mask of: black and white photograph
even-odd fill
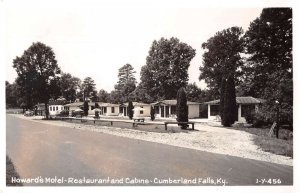
[[[80,187],[111,188],[115,187],[134,188],[140,187],[193,188],[199,192],[205,187],[222,189],[226,187],[269,187],[276,192],[296,192],[294,144],[298,139],[294,139],[295,101],[298,97],[294,89],[297,84],[297,75],[294,71],[293,52],[295,28],[293,1],[283,1],[287,4],[270,4],[266,1],[251,5],[218,3],[211,6],[208,0],[203,4],[192,1],[92,1],[11,1],[1,0],[1,29],[3,80],[5,84],[2,119],[3,151],[1,155],[3,186],[0,191],[25,192],[31,190],[40,192],[53,187]]]

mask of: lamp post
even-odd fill
[[[279,126],[280,128],[279,119],[279,106],[280,104],[278,100],[275,101],[277,107],[276,118],[276,124],[277,122],[276,129],[276,138],[279,138]]]

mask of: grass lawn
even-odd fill
[[[291,131],[284,129],[280,129],[279,132],[279,139],[277,139],[273,134],[270,138],[268,135],[270,128],[249,128],[231,127],[234,129],[245,131],[254,135],[255,135],[254,139],[253,140],[256,145],[260,147],[263,151],[270,152],[275,154],[280,155],[291,157],[293,157],[293,137],[290,135]]]
[[[9,186],[22,186],[22,183],[12,183],[11,180],[12,177],[20,178],[17,172],[16,171],[14,166],[11,160],[7,155],[6,157],[6,185]]]

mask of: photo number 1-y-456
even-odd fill
[[[266,179],[264,178],[260,178],[262,179],[256,179],[256,184],[266,185],[270,184],[268,185],[280,185],[282,183],[280,179],[274,179],[270,178]]]

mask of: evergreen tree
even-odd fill
[[[94,80],[90,77],[86,77],[83,82],[81,86],[81,91],[83,94],[83,101],[87,100],[85,99],[90,97],[94,98],[97,98],[97,92],[95,86]]]
[[[220,109],[220,114],[221,120],[223,119],[224,115],[223,116],[224,110],[224,99],[226,87],[226,78],[224,77],[223,76],[221,85],[220,98],[220,106],[219,111]]]
[[[88,112],[89,108],[88,101],[84,101],[84,110],[83,108],[84,112],[84,115],[87,116],[88,116]]]
[[[152,122],[153,120],[154,122],[155,116],[155,111],[153,106],[151,106],[150,114]]]
[[[133,116],[134,111],[133,113],[133,111],[134,107],[132,102],[130,101],[129,100],[128,107],[128,115],[131,120],[132,120]]]
[[[233,125],[236,120],[237,116],[237,109],[235,87],[234,78],[232,75],[228,77],[226,89],[227,89],[228,93],[229,113],[228,111],[229,117],[229,123]]]
[[[237,114],[236,98],[235,94],[235,90],[234,79],[232,75],[230,75],[227,80],[226,83],[226,87],[224,91],[224,102],[222,112],[223,110],[222,117],[222,125],[226,127],[229,127],[235,122]]]
[[[117,84],[115,85],[115,89],[111,94],[113,93],[112,99],[116,101],[114,102],[120,103],[128,102],[130,94],[136,89],[136,80],[134,76],[134,72],[135,73],[134,69],[130,64],[126,64],[119,69],[118,78],[119,79]]]
[[[186,93],[183,87],[179,89],[177,93],[177,109],[176,107],[177,113],[177,121],[180,122],[188,122],[188,111],[187,100]],[[187,128],[187,124],[178,124],[180,125],[182,129],[186,129]]]

